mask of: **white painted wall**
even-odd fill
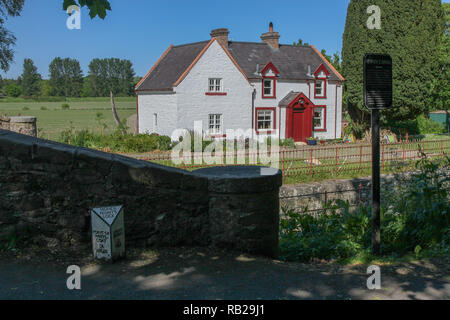
[[[218,43],[214,41],[181,83],[175,88],[173,93],[162,92],[148,93],[138,93],[139,113],[139,133],[156,133],[169,136],[177,129],[194,129],[195,121],[203,121],[203,131],[208,131],[209,119],[209,114],[222,114],[222,122],[224,134],[227,129],[242,130],[251,129],[255,122],[255,116],[252,110],[252,91],[256,89],[254,108],[269,107],[276,107],[276,127],[281,139],[285,139],[286,121],[286,110],[281,108],[281,127],[280,123],[280,116],[279,103],[290,91],[303,92],[315,105],[326,105],[327,131],[313,133],[314,137],[325,139],[341,138],[342,104],[342,85],[338,82],[327,81],[327,99],[314,99],[314,83],[312,79],[309,86],[305,81],[300,82],[290,81],[277,81],[276,88],[276,99],[262,99],[262,84],[261,80],[249,83]],[[209,78],[222,78],[225,96],[207,96],[209,82]],[[154,113],[158,114],[158,127],[154,126]]]
[[[138,92],[138,109],[139,133],[143,134],[146,133],[156,133],[163,135],[171,136],[172,132],[177,128],[177,97],[175,93],[171,92],[157,92],[153,93],[145,92]],[[157,113],[157,126],[154,125],[154,114]]]
[[[242,73],[237,68],[220,45],[215,41],[208,49],[191,70],[184,80],[180,83],[176,89],[178,104],[178,109],[177,124],[179,128],[193,129],[195,121],[203,121],[203,130],[208,130],[209,120],[209,114],[222,114],[224,130],[229,129],[241,129],[245,130],[252,127],[252,95],[253,89]],[[222,78],[225,96],[208,96],[204,93],[208,92],[209,78]]]
[[[327,132],[313,132],[314,137],[325,139],[335,139],[335,120],[336,88],[337,82],[333,82],[327,81],[327,99],[314,99],[314,81],[310,82],[310,89],[306,82],[282,81],[277,80],[276,89],[276,99],[262,99],[262,86],[261,81],[253,81],[252,84],[257,90],[255,102],[255,107],[278,107],[280,101],[288,94],[292,91],[297,92],[302,92],[316,105],[320,106],[325,105],[327,110],[326,114],[327,122]],[[342,84],[338,88],[337,104],[338,108],[336,134],[339,139],[341,135],[342,105]],[[282,107],[281,126],[280,136],[282,140],[285,138],[286,122],[286,110]],[[277,129],[279,125],[278,116],[279,118],[279,112],[277,112]]]

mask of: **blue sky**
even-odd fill
[[[290,44],[300,38],[316,46],[319,50],[325,48],[329,54],[341,50],[347,7],[350,0],[283,0],[277,1],[229,0],[225,1],[199,0],[190,1],[118,0],[110,0],[112,9],[104,21],[98,18],[91,20],[86,9],[82,9],[82,19],[81,30],[67,30],[66,25],[67,15],[62,9],[62,0],[27,0],[21,16],[7,19],[6,27],[18,38],[15,49],[15,60],[8,73],[0,73],[3,78],[15,78],[22,73],[23,58],[32,58],[43,78],[48,78],[48,65],[54,57],[69,57],[78,59],[85,75],[88,71],[88,64],[94,58],[118,57],[132,60],[137,75],[143,76],[168,46],[198,41],[207,40],[212,29],[222,27],[229,28],[231,38],[236,41],[250,41],[259,42],[261,33],[268,31],[268,24],[272,21],[281,36],[280,42]]]

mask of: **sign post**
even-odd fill
[[[94,254],[95,259],[116,260],[125,256],[125,240],[124,223],[123,206],[116,206],[114,207],[93,208],[91,212],[92,232],[93,255]]]
[[[372,131],[372,252],[378,256],[380,253],[381,238],[380,215],[380,123],[380,110],[392,107],[393,96],[392,85],[392,60],[389,55],[371,54],[366,54],[364,58],[364,98],[365,106],[372,111],[371,121]]]

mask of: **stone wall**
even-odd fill
[[[10,130],[10,118],[6,116],[2,115],[0,115],[0,129],[6,130]]]
[[[127,246],[218,246],[275,257],[278,249],[279,189],[282,180],[280,170],[261,177],[260,168],[242,168],[232,172],[225,168],[217,168],[212,171],[187,172],[125,157],[43,140],[0,129],[0,241],[14,235],[18,238],[27,237],[30,243],[43,238],[59,247],[72,246],[90,242],[90,208],[124,204],[126,237]]]
[[[35,137],[37,136],[37,118],[35,117],[24,116],[10,117],[0,115],[0,129],[8,130],[19,133]]]
[[[284,208],[302,212],[306,209],[313,214],[321,209],[324,202],[340,199],[344,201],[348,201],[352,206],[356,206],[362,203],[371,203],[372,195],[371,177],[359,178],[344,180],[332,180],[313,183],[307,183],[299,185],[283,185],[280,190],[280,213]],[[398,174],[402,179],[396,179],[395,175],[389,174],[381,175],[381,199],[387,193],[391,192],[398,184],[398,182],[411,175],[410,171],[409,173]],[[450,172],[444,171],[442,175],[450,175]]]

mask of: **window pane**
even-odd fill
[[[325,124],[325,118],[324,120],[325,114],[325,109],[323,108],[315,108],[314,113],[314,128],[317,129],[325,129],[324,122]]]
[[[272,90],[273,84],[273,80],[269,79],[263,81],[263,88],[264,86],[263,93],[265,95],[272,95],[273,89]]]
[[[271,111],[261,110],[263,111],[258,111],[257,118],[257,126],[259,130],[263,130],[272,129],[272,116],[273,112]]]
[[[210,78],[209,81],[209,92],[221,92],[222,90],[222,79],[214,78]]]
[[[322,80],[318,80],[320,81],[316,81],[316,95],[321,96],[323,95],[323,87],[324,81]]]

